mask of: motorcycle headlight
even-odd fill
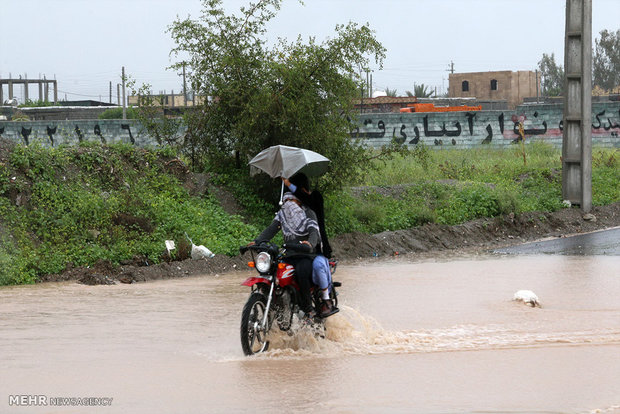
[[[257,255],[256,262],[256,269],[261,273],[267,273],[269,270],[271,266],[271,256],[266,252],[262,252]]]

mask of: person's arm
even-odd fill
[[[282,178],[285,185],[291,192],[296,197],[301,201],[301,203],[311,207],[311,199],[310,195],[301,188],[292,183],[286,178]]]
[[[318,229],[314,227],[309,228],[308,241],[315,250],[321,239],[321,237]],[[307,215],[308,219],[313,220],[316,222],[316,215],[311,209],[307,208],[306,207],[305,211]]]
[[[254,239],[255,243],[259,244],[262,242],[268,242],[276,235],[280,228],[280,223],[278,220],[274,219],[270,225],[264,230]]]

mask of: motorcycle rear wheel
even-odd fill
[[[269,328],[269,322],[266,330],[260,329],[265,312],[267,300],[263,294],[256,292],[251,294],[243,309],[240,329],[241,343],[244,354],[248,356],[268,350],[269,343],[266,338]]]

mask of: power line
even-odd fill
[[[96,98],[100,96],[101,95],[92,95],[82,94],[65,91],[59,89],[58,92],[67,94],[71,95],[87,97],[94,97]]]

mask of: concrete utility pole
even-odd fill
[[[566,0],[565,59],[565,80],[562,159],[562,193],[563,199],[579,205],[584,213],[590,212],[592,205],[592,160],[591,111],[592,47],[592,0]]]

